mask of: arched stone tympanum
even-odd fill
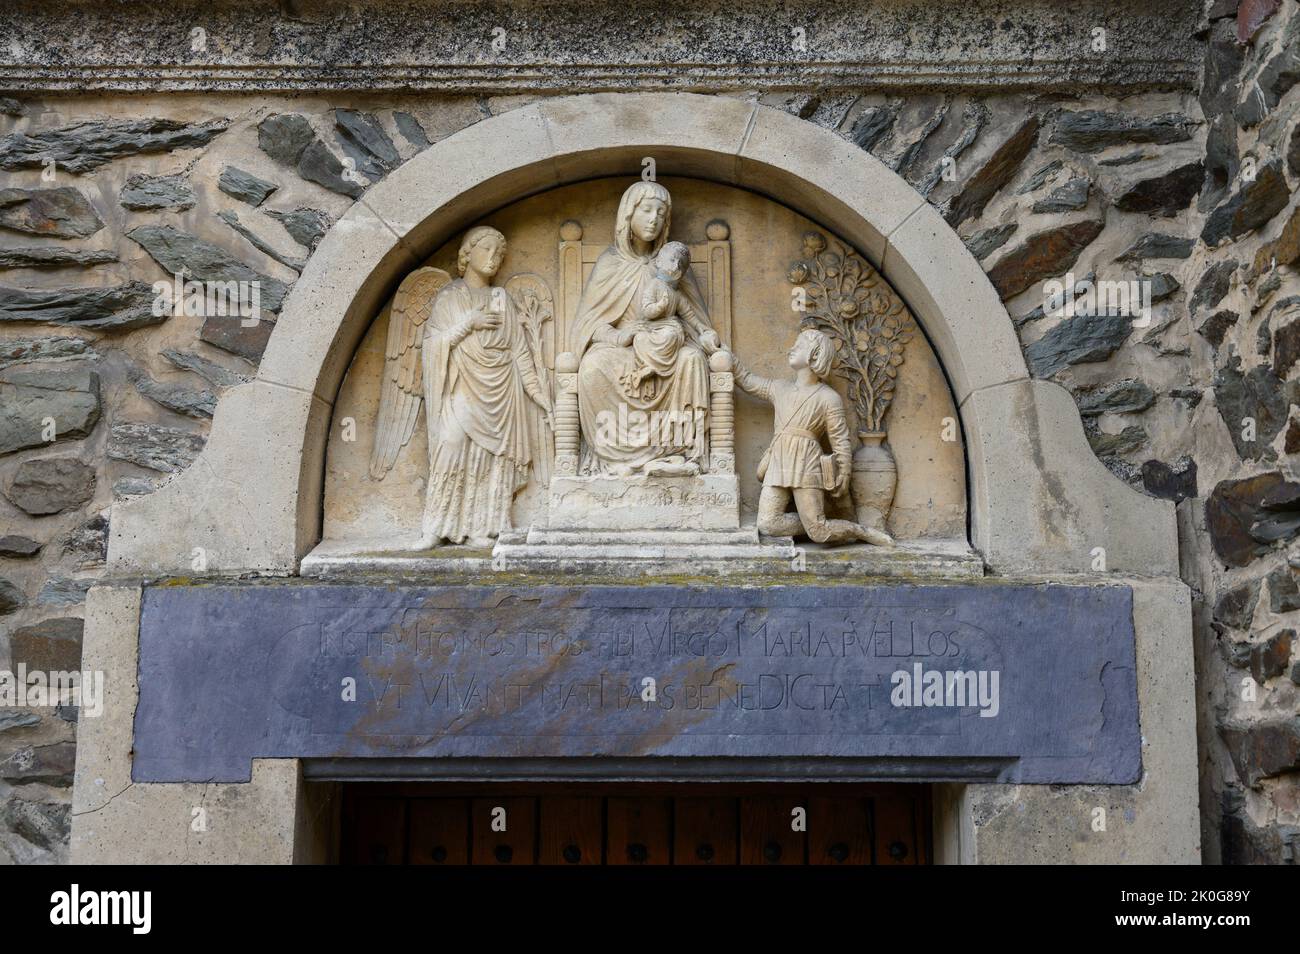
[[[558,186],[602,176],[639,174],[643,157],[653,156],[660,175],[687,176],[734,185],[772,198],[829,228],[869,257],[912,309],[946,371],[959,412],[968,454],[971,542],[998,572],[1077,572],[1091,569],[1100,546],[1108,571],[1177,575],[1177,553],[1172,504],[1138,495],[1108,473],[1090,450],[1071,396],[1056,384],[1030,380],[1011,320],[977,262],[934,208],[878,160],[831,132],[777,110],[737,99],[689,94],[602,94],[546,100],[479,123],[436,143],[369,190],[326,235],[293,288],[254,381],[227,392],[217,410],[207,448],[194,465],[152,495],[113,506],[109,561],[115,573],[190,574],[194,548],[202,548],[210,572],[294,573],[300,559],[319,539],[326,433],[341,380],[369,323],[404,275],[447,239],[505,203]]]

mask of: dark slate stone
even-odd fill
[[[258,250],[272,259],[297,271],[301,271],[305,264],[304,260],[295,258],[284,254],[278,251],[241,223],[236,213],[231,210],[221,210],[216,213],[218,217]]]
[[[1239,776],[1246,785],[1256,787],[1260,781],[1300,769],[1300,716],[1287,720],[1250,724],[1231,723],[1221,726],[1220,732]]]
[[[1189,310],[1194,313],[1200,310],[1217,305],[1227,294],[1231,287],[1231,278],[1240,265],[1235,261],[1227,260],[1214,263],[1206,269],[1197,283],[1188,304]]]
[[[1258,460],[1272,458],[1271,443],[1287,422],[1290,404],[1297,397],[1297,387],[1286,387],[1268,365],[1260,365],[1243,374],[1240,367],[1240,357],[1234,354],[1227,364],[1216,371],[1213,383],[1217,405],[1238,453],[1243,460]],[[1255,420],[1255,440],[1249,442],[1243,438],[1243,421],[1249,417]]]
[[[331,221],[327,214],[318,210],[306,208],[298,208],[289,213],[270,210],[266,213],[278,221],[295,241],[313,251],[330,226]]]
[[[196,203],[196,198],[184,176],[180,175],[153,177],[141,173],[128,177],[119,197],[119,202],[126,209],[136,211],[172,210],[180,211],[192,208]]]
[[[1213,609],[1213,621],[1221,632],[1226,629],[1239,630],[1250,630],[1261,587],[1261,580],[1253,580],[1234,587],[1220,596]]]
[[[101,415],[100,380],[95,372],[22,371],[11,369],[0,373],[0,455],[23,449],[45,446],[56,441],[84,438],[92,432]],[[51,417],[54,422],[53,441],[48,438],[45,423]]]
[[[1285,378],[1300,359],[1300,318],[1277,329],[1272,335],[1273,369],[1276,376],[1280,378]]]
[[[1204,396],[1202,391],[1197,388],[1177,388],[1169,390],[1170,397],[1179,400],[1186,401],[1190,408],[1194,408],[1200,403]]]
[[[112,490],[115,498],[148,495],[158,488],[158,482],[144,477],[123,477],[114,482]]]
[[[41,720],[35,713],[23,711],[7,711],[0,708],[0,733],[16,729],[25,728],[39,724]]]
[[[212,392],[205,390],[196,390],[175,385],[169,385],[156,381],[140,368],[131,365],[128,369],[128,377],[142,395],[163,407],[180,414],[199,419],[210,419],[214,414],[217,398]]]
[[[1036,377],[1045,378],[1068,366],[1105,360],[1121,346],[1133,331],[1133,319],[1126,316],[1099,316],[1077,315],[1061,322],[1052,328],[1039,339],[1026,347],[1025,354],[1031,371]]]
[[[1235,239],[1265,224],[1286,206],[1289,198],[1289,191],[1279,162],[1273,161],[1259,168],[1253,181],[1242,184],[1240,188],[1209,215],[1202,233],[1202,240],[1212,248],[1229,239]]]
[[[1089,272],[1084,278],[1075,281],[1073,285],[1065,290],[1066,294],[1071,296],[1080,312],[1086,310],[1091,312],[1091,308],[1086,307],[1085,297],[1096,285],[1096,272]],[[1046,304],[1037,306],[1031,311],[1020,317],[1013,317],[1013,321],[1018,329],[1031,322],[1039,320],[1046,316]]]
[[[1099,431],[1091,431],[1086,435],[1095,454],[1099,457],[1106,457],[1133,453],[1143,447],[1148,442],[1148,435],[1143,427],[1136,425],[1128,425],[1120,432],[1111,434]]]
[[[39,848],[49,852],[59,852],[68,845],[70,837],[71,804],[60,801],[36,801],[10,797],[0,807],[0,826]]]
[[[78,618],[51,618],[32,625],[16,629],[11,636],[11,657],[14,665],[25,663],[28,669],[52,672],[80,670],[84,621]]]
[[[113,459],[126,461],[146,468],[166,473],[178,472],[189,466],[201,451],[206,441],[203,435],[191,431],[149,423],[121,422],[112,425],[106,455]]]
[[[1029,194],[1038,190],[1059,171],[1063,169],[1063,163],[1059,158],[1044,165],[1034,172],[1022,187],[1016,191],[1017,195]]]
[[[105,563],[107,556],[109,522],[107,512],[94,515],[69,531],[61,540],[62,554],[78,558],[81,566]]]
[[[26,605],[27,600],[21,589],[9,580],[0,577],[0,616],[9,614]]]
[[[140,624],[139,679],[132,772],[134,781],[248,781],[253,757],[387,757],[396,759],[602,757],[657,761],[675,757],[722,757],[947,760],[992,757],[997,781],[1133,784],[1141,775],[1132,597],[1127,586],[983,585],[947,586],[485,586],[237,585],[145,587]],[[919,670],[999,671],[999,715],[981,718],[972,707],[898,705],[893,686]],[[641,678],[657,677],[657,702],[641,704]],[[357,681],[357,701],[346,702],[340,689],[346,677]]]
[[[952,125],[947,128],[947,133],[942,126],[916,153],[912,163],[917,169],[904,174],[909,182],[915,182],[917,190],[927,198],[941,182],[947,167],[945,160],[954,160],[965,152],[976,140],[989,119],[989,109],[981,102],[969,102],[964,107],[960,126]],[[931,161],[931,157],[941,146],[943,151]],[[929,171],[921,175],[921,170],[929,162]]]
[[[247,382],[249,378],[193,352],[183,352],[172,349],[166,349],[161,352],[162,356],[177,368],[197,374],[214,387],[222,389]]]
[[[1206,176],[1197,204],[1198,210],[1207,211],[1215,207],[1227,193],[1229,185],[1235,181],[1239,171],[1240,159],[1237,139],[1238,128],[1230,115],[1215,119],[1211,124],[1206,140],[1205,155]]]
[[[151,285],[141,282],[129,282],[117,286],[50,289],[31,289],[0,286],[0,322],[41,322],[107,332],[128,331],[166,321],[167,313],[157,314],[154,307],[156,296]]]
[[[15,117],[21,117],[25,112],[23,105],[16,100],[8,97],[0,97],[0,114]]]
[[[224,249],[168,226],[142,226],[127,232],[127,236],[141,246],[171,275],[181,274],[184,279],[206,282],[258,282],[260,290],[260,305],[263,310],[273,313],[278,312],[288,291],[288,286],[277,280],[263,275],[237,259]]]
[[[1029,117],[1000,145],[983,165],[969,176],[962,190],[950,200],[945,211],[945,219],[955,228],[967,219],[981,214],[988,203],[1014,176],[1022,161],[1036,143],[1041,120],[1035,115]]]
[[[1300,24],[1293,17],[1279,43],[1278,50],[1264,65],[1242,101],[1234,112],[1234,116],[1241,127],[1250,128],[1257,124],[1275,108],[1283,97],[1300,81]]]
[[[1141,469],[1143,487],[1148,494],[1178,503],[1185,499],[1197,497],[1197,468],[1194,460],[1184,455],[1177,460],[1173,466],[1155,459],[1144,462]]]
[[[39,553],[43,547],[42,543],[24,536],[14,535],[7,535],[0,538],[0,557],[19,559],[31,557]]]
[[[1256,274],[1274,269],[1278,266],[1293,265],[1300,261],[1300,205],[1293,209],[1277,239],[1266,243],[1257,250],[1253,265],[1253,269]],[[1261,297],[1264,290],[1261,286]]]
[[[1170,273],[1157,273],[1143,276],[1143,280],[1149,283],[1152,304],[1168,299],[1181,288],[1180,282]]]
[[[1237,323],[1238,316],[1235,311],[1227,309],[1215,312],[1197,327],[1196,331],[1217,349],[1221,346],[1229,329]]]
[[[1300,125],[1297,125],[1292,131],[1285,157],[1288,169],[1292,172],[1293,175],[1300,176]]]
[[[17,507],[32,516],[42,516],[77,509],[92,500],[96,482],[96,473],[93,467],[73,458],[42,458],[25,461],[19,464],[5,490],[5,496]]]
[[[1115,200],[1114,206],[1122,211],[1168,217],[1176,215],[1187,208],[1201,189],[1205,178],[1203,162],[1198,161],[1185,164],[1155,176],[1137,181],[1125,189]]]
[[[1092,183],[1087,178],[1079,177],[1070,180],[1054,190],[1046,197],[1034,203],[1031,209],[1032,213],[1063,213],[1082,209],[1087,205]]]
[[[96,583],[95,579],[76,579],[60,577],[53,577],[46,582],[38,593],[37,604],[52,606],[74,606],[84,603],[88,589]]]
[[[236,316],[210,316],[205,319],[200,331],[200,340],[257,364],[264,352],[275,323],[264,318],[251,325],[247,325]]]
[[[1105,225],[1101,220],[1086,220],[1052,228],[1030,236],[1020,246],[1003,256],[987,273],[1002,299],[1006,301],[1037,283],[1062,274],[1074,264],[1085,247],[1099,235]]]
[[[1215,24],[1206,47],[1203,78],[1199,94],[1202,110],[1207,117],[1213,117],[1232,110],[1241,87],[1239,77],[1244,60],[1244,51],[1233,34],[1232,24]]]
[[[83,238],[94,234],[103,228],[103,222],[91,204],[77,189],[70,187],[28,189],[16,188],[0,189],[0,228],[54,238]]]
[[[1078,402],[1081,415],[1086,417],[1099,415],[1103,413],[1132,413],[1146,410],[1154,404],[1155,396],[1150,387],[1140,380],[1130,378],[1114,382],[1085,393],[1081,395]]]
[[[29,133],[12,133],[0,139],[0,168],[11,170],[42,167],[50,156],[55,159],[57,168],[79,174],[91,171],[112,160],[131,155],[166,152],[178,149],[203,147],[226,129],[229,122],[221,120],[200,124],[189,124],[179,121],[152,118],[84,122],[54,129]]]
[[[1128,261],[1154,259],[1185,259],[1189,257],[1195,244],[1194,239],[1159,233],[1150,233],[1141,237],[1117,257],[1117,261]]]
[[[1190,140],[1193,123],[1185,115],[1171,113],[1151,118],[1143,118],[1096,110],[1062,112],[1059,116],[1049,142],[1078,152],[1093,153],[1114,146],[1135,143],[1166,144]]]
[[[364,192],[362,185],[354,179],[345,178],[346,167],[330,149],[318,140],[314,140],[303,152],[297,168],[299,174],[302,178],[354,199],[359,198]]]
[[[1293,454],[1300,453],[1300,422],[1294,421],[1289,422],[1285,436],[1283,449],[1285,454]]]
[[[395,125],[401,135],[412,145],[421,150],[429,146],[430,142],[424,129],[414,115],[401,111],[395,111],[393,115]]]
[[[863,150],[870,151],[889,134],[897,115],[894,110],[884,107],[867,107],[856,117],[848,137]]]
[[[109,250],[88,250],[68,248],[57,246],[39,246],[35,247],[5,248],[0,249],[0,268],[37,268],[88,267],[117,262],[118,258],[116,252]]]
[[[1003,246],[1018,227],[1016,222],[980,230],[968,238],[966,242],[968,248],[977,260],[982,260],[999,248]]]
[[[1206,521],[1214,550],[1228,567],[1244,567],[1258,557],[1271,551],[1275,543],[1288,540],[1300,533],[1300,484],[1287,482],[1280,472],[1274,471],[1241,479],[1221,481],[1214,489],[1206,503]]]
[[[278,188],[277,184],[266,181],[252,174],[232,166],[226,166],[218,179],[218,188],[224,193],[253,206],[258,206]]]
[[[62,787],[71,786],[75,768],[76,745],[72,742],[57,742],[50,744],[22,747],[0,762],[0,779],[14,785],[38,783]]]
[[[258,125],[258,140],[259,148],[272,158],[281,163],[293,167],[297,165],[305,148],[317,138],[308,118],[298,114],[282,114],[268,117]]]
[[[39,361],[52,361],[75,358],[86,358],[91,359],[99,357],[87,339],[65,336],[43,336],[26,338],[10,338],[0,341],[0,369],[15,364]]]
[[[359,169],[374,181],[401,164],[401,157],[390,138],[373,115],[353,110],[338,108],[334,110],[336,129],[345,152],[354,159]]]
[[[1300,588],[1297,584],[1291,568],[1284,564],[1270,573],[1267,578],[1269,587],[1270,609],[1273,613],[1285,613],[1300,609]],[[1280,674],[1280,669],[1274,674]]]
[[[1105,167],[1118,167],[1131,165],[1154,158],[1155,154],[1144,149],[1131,152],[1108,158],[1096,159],[1097,165]]]

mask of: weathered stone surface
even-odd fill
[[[216,215],[257,249],[282,264],[299,271],[304,267],[306,261],[281,253],[241,223],[236,213],[231,210],[219,210]]]
[[[1227,364],[1216,371],[1214,381],[1216,403],[1239,455],[1245,460],[1258,460],[1270,456],[1270,444],[1287,422],[1290,403],[1296,399],[1296,387],[1285,385],[1268,365],[1260,365],[1243,374],[1240,369],[1240,357],[1234,354]],[[1244,421],[1249,418],[1254,420],[1254,440],[1246,440]]]
[[[50,289],[29,289],[0,286],[0,322],[42,322],[108,332],[127,331],[163,322],[168,315],[155,314],[154,307],[155,295],[151,285],[134,281],[115,286]]]
[[[1261,580],[1253,580],[1227,590],[1220,596],[1213,609],[1213,620],[1221,632],[1225,629],[1248,630],[1251,626],[1261,587]]]
[[[43,547],[42,543],[24,536],[14,535],[6,535],[0,538],[0,557],[19,559],[33,556],[39,553]]]
[[[128,178],[119,196],[119,202],[124,208],[134,211],[171,210],[181,211],[193,207],[197,200],[184,175],[175,175],[154,177],[136,173]]]
[[[1067,366],[1104,360],[1116,351],[1130,335],[1133,329],[1132,318],[1124,316],[1098,316],[1078,315],[1061,322],[1025,348],[1025,355],[1032,374],[1037,377],[1048,377]]]
[[[1237,480],[1226,480],[1217,484],[1206,503],[1206,519],[1211,541],[1217,554],[1230,567],[1245,567],[1256,558],[1272,550],[1275,543],[1288,540],[1300,533],[1300,484],[1288,482],[1280,472],[1274,471]]]
[[[1036,170],[1021,188],[1016,191],[1017,195],[1031,194],[1041,188],[1058,172],[1065,168],[1061,159],[1055,159]]]
[[[1081,395],[1078,402],[1081,415],[1085,417],[1094,416],[1104,413],[1131,413],[1145,410],[1155,403],[1155,395],[1151,388],[1139,379],[1127,378],[1096,388]]]
[[[1276,107],[1284,95],[1300,81],[1300,24],[1293,17],[1278,45],[1278,50],[1264,65],[1234,114],[1239,124],[1246,128],[1256,125]]]
[[[200,340],[255,363],[259,362],[276,323],[263,318],[254,325],[246,325],[236,316],[208,316],[200,329]]]
[[[1152,303],[1160,302],[1170,297],[1182,287],[1180,283],[1171,273],[1157,273],[1142,276],[1149,282]]]
[[[0,615],[6,615],[13,612],[26,604],[27,600],[22,590],[12,582],[0,577]]]
[[[1262,780],[1300,769],[1300,718],[1248,725],[1229,723],[1220,727],[1220,732],[1241,780],[1248,786],[1254,787]]]
[[[218,188],[224,193],[253,206],[260,206],[279,186],[233,166],[226,166],[218,178]]]
[[[77,557],[82,566],[105,563],[107,553],[109,521],[106,513],[96,514],[70,530],[60,541],[63,555]]]
[[[163,407],[187,416],[200,419],[211,418],[215,410],[216,397],[212,392],[205,390],[196,390],[175,385],[164,384],[155,380],[140,368],[133,366],[128,369],[128,377],[141,394]]]
[[[1123,211],[1156,215],[1164,217],[1174,216],[1188,207],[1201,189],[1205,178],[1204,164],[1198,161],[1179,166],[1161,174],[1135,182],[1115,198],[1115,207]]]
[[[1272,334],[1272,352],[1274,373],[1279,378],[1285,378],[1300,359],[1300,318],[1276,329]]]
[[[89,172],[108,162],[125,156],[162,152],[204,146],[228,127],[228,122],[221,120],[198,124],[189,124],[173,120],[151,118],[83,122],[54,129],[29,133],[12,133],[0,139],[0,168],[11,170],[42,167],[50,156],[54,159],[58,168],[77,173]]]
[[[0,369],[16,364],[40,361],[59,361],[69,359],[87,358],[91,359],[99,357],[98,353],[92,348],[90,340],[69,336],[46,336],[33,338],[10,338],[0,342]]]
[[[975,233],[966,240],[967,247],[977,260],[982,260],[1002,246],[1018,228],[1017,222],[986,228]]]
[[[952,198],[945,209],[945,217],[950,224],[956,227],[969,218],[980,215],[991,198],[1013,178],[1019,166],[1036,142],[1040,126],[1040,118],[1035,115],[1026,119],[990,157],[978,170],[971,174],[962,191]]]
[[[258,125],[258,144],[262,151],[278,162],[292,167],[296,167],[306,147],[315,140],[316,135],[308,119],[300,114],[281,114],[268,117]]]
[[[77,189],[69,187],[31,189],[11,188],[0,190],[0,228],[57,238],[85,238],[103,229],[103,222],[91,204]]]
[[[412,145],[419,149],[423,149],[431,144],[423,127],[415,117],[409,113],[402,111],[395,111],[393,117],[395,125],[401,135]]]
[[[195,373],[215,387],[222,389],[246,382],[250,378],[226,368],[194,352],[183,352],[172,349],[165,349],[160,353],[177,368]]]
[[[1285,158],[1289,170],[1295,175],[1300,175],[1300,125],[1297,125],[1292,131]]]
[[[93,497],[96,481],[95,468],[73,458],[42,458],[22,462],[15,470],[5,492],[6,497],[18,508],[33,516],[47,515],[75,509],[85,504]]]
[[[1054,190],[1046,197],[1034,203],[1031,209],[1034,214],[1047,213],[1063,213],[1082,209],[1087,205],[1092,183],[1087,178],[1079,177],[1070,180]]]
[[[1101,220],[1086,220],[1045,230],[1030,236],[1024,243],[1001,258],[987,274],[1004,301],[1024,291],[1036,283],[1062,274],[1074,264],[1085,247],[1099,235],[1105,225]]]
[[[1287,432],[1284,438],[1284,452],[1288,454],[1294,454],[1300,452],[1300,422],[1292,420],[1288,425]]]
[[[1143,463],[1141,473],[1143,489],[1151,495],[1178,503],[1185,499],[1197,497],[1197,469],[1195,461],[1189,457],[1183,455],[1172,466],[1158,460],[1149,460]]]
[[[1229,329],[1237,322],[1238,316],[1236,312],[1229,309],[1225,309],[1216,312],[1203,321],[1197,328],[1197,332],[1216,348],[1221,346]]]
[[[706,594],[686,586],[389,588],[380,586],[147,586],[140,615],[139,698],[135,723],[133,777],[136,781],[247,780],[252,756],[277,757],[289,745],[301,755],[427,757],[558,756],[888,756],[906,750],[911,757],[1012,755],[1000,772],[1004,780],[1134,782],[1141,776],[1132,593],[1128,587],[980,586],[711,587]],[[863,686],[889,686],[893,672],[929,668],[910,633],[945,619],[944,660],[951,669],[1001,669],[1000,718],[979,718],[959,708],[897,706]],[[434,705],[382,706],[368,693],[347,704],[322,691],[362,660],[380,685],[390,679],[427,687]],[[874,626],[874,640],[792,658],[788,633],[807,631],[840,647],[845,635]],[[833,706],[787,688],[794,673],[850,688]],[[626,705],[647,664],[658,670],[661,706]],[[521,654],[513,645],[523,619],[546,620],[545,648]],[[503,642],[501,653],[418,649],[429,637],[478,646],[483,639]],[[559,687],[594,687],[565,710],[547,702]],[[483,687],[476,702],[452,702],[447,680]],[[712,648],[700,656],[686,634],[710,634]],[[385,634],[382,650],[357,637],[358,633]],[[422,739],[417,745],[393,745],[397,736]],[[576,710],[584,731],[570,731]]]
[[[79,618],[51,618],[32,625],[18,628],[12,633],[10,645],[13,664],[25,663],[29,670],[54,671],[72,671],[80,668],[84,621]]]
[[[87,250],[51,246],[35,247],[10,248],[0,249],[0,268],[49,268],[75,266],[91,266],[116,262],[119,258],[113,250]]]
[[[278,280],[262,275],[221,248],[169,226],[142,226],[127,232],[127,236],[141,246],[171,275],[182,274],[184,278],[207,282],[257,282],[260,289],[261,307],[273,313],[278,312],[288,291],[288,286]]]
[[[1296,205],[1278,238],[1261,246],[1257,251],[1253,264],[1255,273],[1261,273],[1271,268],[1286,265],[1293,265],[1300,260],[1300,205]]]
[[[19,798],[10,798],[0,804],[0,827],[12,832],[41,849],[58,854],[65,850],[70,836],[70,822],[71,806],[67,803],[52,801],[30,801]]]
[[[16,729],[26,728],[40,723],[40,717],[34,713],[30,712],[0,709],[0,733]]]
[[[98,375],[93,372],[20,371],[12,369],[0,372],[0,454],[46,445],[55,441],[86,437],[93,431],[100,414],[100,384]],[[54,430],[52,439],[47,429],[48,420],[53,418]]]
[[[1227,260],[1214,263],[1209,266],[1198,281],[1189,301],[1189,310],[1194,313],[1202,309],[1215,306],[1226,296],[1231,287],[1231,280],[1238,267],[1238,262]]]
[[[156,481],[143,477],[123,477],[115,481],[113,485],[113,493],[115,498],[146,495],[151,493],[159,487]]]
[[[331,225],[329,216],[318,210],[307,208],[299,208],[288,213],[268,209],[267,214],[279,221],[289,235],[299,244],[313,250]]]
[[[176,428],[140,422],[121,422],[112,425],[107,451],[108,457],[166,473],[179,471],[190,465],[201,451],[206,441],[203,435]]]
[[[1094,153],[1113,146],[1135,143],[1167,144],[1189,140],[1194,123],[1185,116],[1173,113],[1147,118],[1096,110],[1064,111],[1058,118],[1049,142],[1081,153]]]
[[[1209,215],[1202,233],[1202,239],[1209,246],[1214,247],[1228,239],[1235,239],[1265,224],[1286,206],[1289,198],[1289,191],[1279,162],[1273,161],[1259,168],[1253,181],[1245,183]]]
[[[373,181],[381,177],[401,164],[401,158],[393,143],[374,116],[354,110],[339,108],[334,111],[335,125],[346,153],[354,159],[359,169]]]
[[[1148,440],[1147,432],[1140,425],[1128,425],[1119,433],[1107,433],[1099,431],[1088,432],[1088,440],[1095,453],[1100,457],[1128,454],[1139,450]]]
[[[21,117],[25,112],[23,105],[13,98],[7,97],[0,97],[0,114],[15,117]]]
[[[848,137],[863,150],[872,151],[876,145],[887,137],[897,116],[896,111],[887,107],[879,106],[872,106],[864,109],[855,120]]]
[[[298,173],[302,178],[320,185],[330,190],[355,199],[360,197],[364,192],[363,187],[356,181],[345,176],[348,170],[335,154],[322,141],[314,140],[303,152],[297,167]]]
[[[1286,565],[1282,565],[1270,573],[1267,579],[1269,587],[1270,610],[1275,613],[1281,613],[1290,612],[1300,608],[1300,586],[1298,586],[1291,568]]]
[[[51,744],[22,747],[7,758],[0,761],[0,778],[14,785],[37,783],[66,787],[72,784],[75,765],[75,742],[57,742]]]
[[[77,579],[62,577],[52,577],[41,588],[37,596],[37,603],[41,605],[54,606],[75,606],[85,602],[87,592],[95,583],[95,579]]]
[[[1117,257],[1116,261],[1127,261],[1153,259],[1185,259],[1189,257],[1195,243],[1194,239],[1159,233],[1149,233],[1141,237]]]

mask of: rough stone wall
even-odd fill
[[[837,131],[898,171],[941,209],[985,267],[1015,319],[1032,373],[1059,381],[1076,395],[1093,447],[1112,472],[1143,492],[1179,501],[1185,579],[1196,589],[1206,861],[1292,861],[1300,810],[1300,742],[1293,633],[1300,597],[1286,551],[1300,529],[1295,468],[1300,422],[1292,419],[1300,344],[1300,227],[1295,192],[1300,173],[1296,4],[1211,3],[1196,40],[1206,50],[1204,92],[1010,92],[824,87],[790,91],[727,88],[719,94],[760,100]],[[273,315],[320,235],[368,186],[429,143],[535,97],[439,93],[52,94],[27,88],[0,100],[0,666],[67,670],[78,663],[84,591],[103,571],[108,506],[114,497],[146,492],[195,460],[222,389],[253,374],[272,324],[155,310],[152,284],[180,271],[203,281],[260,280],[263,308]],[[77,713],[0,708],[0,861],[59,861],[65,857]],[[1126,318],[1044,315],[1044,282],[1066,277],[1149,281],[1153,304],[1149,325]]]

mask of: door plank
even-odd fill
[[[741,830],[740,861],[741,865],[802,865],[806,863],[807,833],[792,830],[793,809],[808,807],[809,799],[799,792],[787,795],[742,797],[741,802]]]
[[[536,841],[537,833],[536,818],[537,800],[529,797],[503,797],[499,798],[475,798],[471,804],[471,857],[473,865],[533,865],[536,860]],[[494,831],[492,827],[494,809],[505,809],[505,831]]]
[[[872,841],[870,825],[870,803],[866,798],[851,796],[815,796],[810,799],[809,814],[809,863],[815,865],[870,865],[872,861]]]
[[[404,851],[406,843],[406,799],[377,797],[373,798],[358,798],[355,802],[353,812],[355,839],[352,863],[360,865],[401,865],[405,863]]]
[[[677,865],[706,865],[727,866],[736,865],[738,856],[738,800],[733,797],[679,797],[674,800],[675,815],[673,863]]]
[[[672,829],[672,800],[668,798],[638,798],[610,797],[607,802],[607,826],[606,863],[610,865],[663,865],[671,863]]]
[[[408,860],[410,865],[469,865],[469,801],[462,798],[416,798],[409,801],[410,822],[409,827]]]
[[[601,865],[603,861],[602,852],[604,843],[603,818],[603,799],[596,797],[553,797],[540,798],[540,831],[538,864],[547,865]]]
[[[919,863],[916,809],[919,792],[902,794],[880,794],[873,799],[875,830],[874,847],[874,860],[876,865],[915,865]]]

